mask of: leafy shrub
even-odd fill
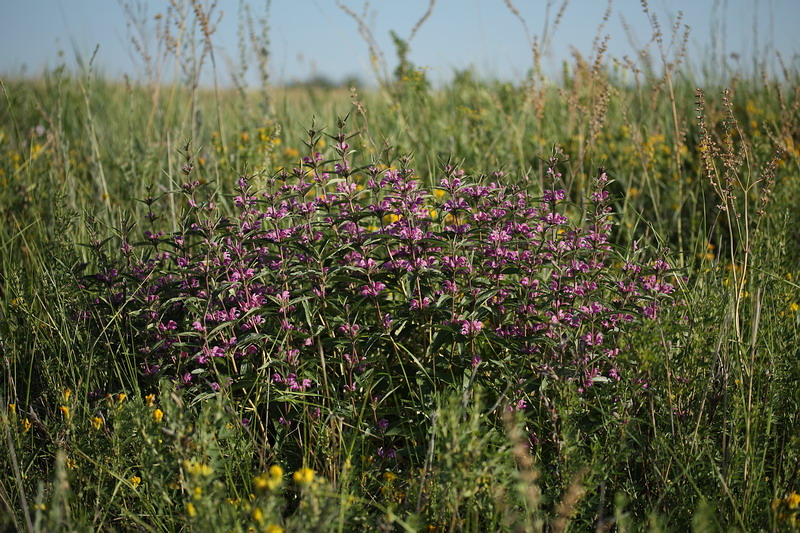
[[[121,228],[118,251],[108,252],[107,241],[94,240],[99,272],[83,278],[83,289],[93,297],[91,307],[79,313],[107,344],[107,353],[124,356],[146,390],[165,377],[190,390],[197,402],[223,392],[238,400],[246,423],[255,418],[271,440],[286,443],[282,435],[291,435],[297,444],[316,438],[333,415],[374,436],[374,453],[385,458],[414,456],[437,394],[449,390],[463,394],[465,405],[477,384],[491,402],[508,410],[526,411],[538,394],[546,396],[548,383],[566,383],[580,394],[599,386],[613,397],[618,381],[639,382],[634,365],[625,365],[626,334],[655,318],[674,290],[672,270],[663,258],[648,262],[642,248],[619,253],[608,243],[613,224],[606,173],[601,169],[578,206],[567,201],[556,158],[550,158],[539,196],[500,171],[474,178],[447,164],[437,186],[425,187],[405,157],[392,166],[375,161],[356,168],[343,121],[334,139],[332,159],[315,150],[321,135],[312,129],[308,144],[311,152],[297,168],[267,177],[240,177],[233,200],[234,215],[225,215],[205,186],[192,179],[193,164],[187,150],[183,184],[177,229],[167,234],[157,211],[161,202],[148,196],[148,226],[138,242],[131,227]],[[303,448],[293,448],[299,463]],[[263,180],[263,191],[252,184]]]

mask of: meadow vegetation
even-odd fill
[[[686,63],[687,31],[680,21],[665,31],[644,5],[654,38],[636,59],[608,57],[601,25],[594,49],[564,65],[557,81],[544,75],[535,39],[529,77],[517,83],[486,80],[467,70],[436,89],[407,57],[411,40],[396,37],[397,67],[390,75],[375,50],[377,87],[274,87],[269,84],[267,23],[242,7],[241,64],[234,72],[234,88],[199,87],[200,72],[218,69],[213,52],[215,8],[176,0],[155,21],[157,47],[146,48],[141,15],[126,3],[146,80],[115,82],[95,73],[88,59],[79,73],[56,67],[36,79],[3,79],[0,110],[0,524],[21,530],[373,531],[782,531],[800,528],[800,81],[796,64],[783,57],[779,68],[701,70]],[[361,16],[350,13],[371,49],[375,41]],[[261,84],[247,87],[247,65],[255,65]]]

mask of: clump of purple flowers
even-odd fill
[[[123,229],[117,253],[100,252],[99,271],[82,282],[93,298],[91,327],[105,328],[113,321],[125,334],[107,338],[110,351],[132,346],[142,381],[170,378],[186,388],[216,394],[223,388],[270,386],[270,403],[279,408],[273,419],[288,427],[297,416],[318,417],[342,398],[354,405],[392,389],[405,402],[422,401],[425,393],[476,382],[499,398],[512,389],[505,403],[513,409],[526,409],[525,395],[545,379],[574,383],[579,392],[635,378],[634,370],[618,363],[618,355],[627,349],[626,334],[657,315],[674,290],[672,269],[663,257],[647,261],[644,248],[617,252],[610,243],[612,222],[607,175],[601,168],[585,196],[564,190],[556,159],[549,160],[543,190],[533,192],[502,172],[472,177],[449,164],[425,185],[405,157],[390,166],[374,162],[356,168],[346,134],[339,129],[331,158],[314,150],[319,133],[311,131],[311,152],[298,167],[266,178],[240,177],[232,197],[233,213],[225,213],[187,169],[187,181],[175,195],[183,197],[177,232],[159,228],[155,199],[146,199],[149,226],[135,243],[131,228]],[[375,403],[375,423],[386,425],[401,415]],[[583,201],[582,210],[568,200],[571,196]]]

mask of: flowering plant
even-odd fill
[[[452,388],[467,396],[477,384],[510,410],[526,410],[530,397],[548,381],[573,384],[580,394],[595,386],[637,379],[633,368],[626,368],[617,361],[629,331],[654,318],[674,290],[672,270],[663,257],[647,262],[643,248],[620,254],[611,246],[612,216],[606,171],[600,170],[578,210],[563,187],[556,158],[551,158],[538,195],[499,172],[474,177],[448,164],[434,186],[424,186],[407,158],[400,158],[393,167],[376,161],[355,168],[353,154],[341,123],[330,158],[315,149],[321,135],[312,129],[308,145],[312,151],[297,168],[267,177],[243,176],[236,183],[232,215],[224,214],[213,196],[192,175],[193,166],[187,154],[178,229],[169,234],[157,226],[156,200],[147,197],[149,227],[137,243],[131,230],[122,231],[118,260],[113,260],[97,245],[99,272],[84,279],[84,288],[92,294],[91,323],[105,331],[113,321],[135,349],[135,362],[144,383],[166,377],[204,397],[221,391],[265,398],[267,426],[291,428],[297,422],[319,419],[343,399],[357,418],[365,402],[372,406],[378,435],[383,435],[389,424],[404,424],[425,404],[430,393]],[[121,341],[108,339],[111,350],[119,350]],[[263,190],[252,184],[262,178]],[[389,393],[401,401],[387,402]]]

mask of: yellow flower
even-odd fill
[[[391,482],[398,478],[397,477],[394,473],[390,472],[385,472],[384,474],[384,478],[385,478],[387,482]]]
[[[197,512],[195,507],[191,502],[189,503],[188,503],[186,507],[187,513],[192,518],[196,516]]]
[[[140,485],[142,480],[139,476],[134,476],[130,478],[129,479],[129,480],[135,490],[139,485]]]
[[[797,312],[799,309],[800,311],[800,304],[796,303],[798,302],[794,302],[790,304],[789,308],[790,312]]]
[[[95,430],[100,430],[103,424],[103,419],[97,416],[92,419],[91,423]]]
[[[31,424],[28,418],[26,418],[22,421],[23,431],[27,433],[30,430],[31,426]]]
[[[67,388],[64,392],[64,398],[65,402],[68,402],[72,392],[71,389]]]
[[[786,499],[786,502],[790,510],[791,509],[796,509],[800,504],[800,494],[793,491]]]
[[[66,406],[60,406],[59,409],[65,418],[68,419],[70,418],[70,411],[68,407]]]
[[[254,487],[258,490],[275,490],[281,485],[284,472],[282,468],[276,464],[270,467],[268,474],[263,474],[254,478]]]
[[[119,393],[117,397],[117,402],[121,404],[126,398],[128,396],[124,393]]]
[[[311,484],[314,478],[315,472],[311,468],[304,467],[294,472],[293,476],[293,480],[297,483],[301,485],[306,485]]]
[[[66,468],[69,469],[74,469],[76,465],[75,466],[75,462],[72,458],[68,457],[67,456],[65,463]]]
[[[280,526],[275,524],[270,524],[264,529],[265,533],[284,533],[284,529]]]
[[[148,407],[153,407],[155,400],[155,394],[152,394],[152,393],[145,396],[145,400]]]
[[[253,481],[254,487],[258,490],[264,490],[269,488],[270,478],[263,475],[261,475],[254,478]]]
[[[213,470],[210,465],[194,460],[190,461],[186,460],[183,463],[184,467],[189,474],[196,477],[200,476],[207,477],[212,476]]]
[[[282,477],[284,473],[283,469],[278,465],[272,465],[269,470],[269,473],[271,477],[276,478],[282,478]]]
[[[16,405],[13,403],[9,403],[8,406],[9,413],[13,415],[14,414],[15,414],[16,409]]]
[[[256,522],[261,523],[262,523],[264,518],[263,513],[259,507],[255,507],[252,512],[252,517]]]
[[[160,409],[156,409],[153,413],[153,417],[156,422],[159,423],[162,421],[164,414],[162,410]]]

